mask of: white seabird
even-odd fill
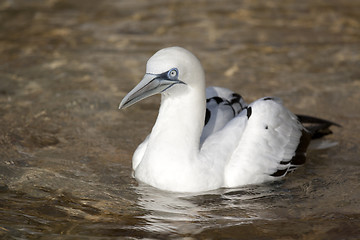
[[[312,135],[321,136],[330,133],[329,126],[337,124],[324,120],[303,116],[296,116],[283,106],[279,98],[265,97],[247,105],[241,96],[227,89],[215,87],[205,88],[205,77],[203,69],[199,61],[191,52],[179,47],[171,47],[160,50],[149,59],[146,66],[146,73],[140,83],[124,97],[118,109],[125,108],[145,98],[161,92],[161,104],[156,122],[150,134],[137,148],[133,157],[133,167],[135,179],[163,190],[182,192],[195,192],[211,190],[223,187],[229,188],[249,184],[256,184],[281,178],[297,166],[304,163],[306,151]],[[309,130],[302,125],[301,120],[316,124]]]

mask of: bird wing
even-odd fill
[[[266,181],[273,180],[284,175],[296,166],[304,163],[306,150],[311,139],[311,135],[301,124],[296,116],[283,106],[280,100],[275,98],[267,97],[258,100],[250,104],[247,108],[247,120],[238,143],[225,167],[225,186],[232,187],[244,184],[259,183]],[[244,118],[244,113],[241,117],[239,114],[239,118]],[[236,118],[232,121],[241,121]]]
[[[235,187],[240,185],[256,183],[272,180],[283,176],[297,166],[305,162],[305,152],[311,138],[311,134],[306,130],[298,120],[296,116],[284,107],[279,99],[269,97],[265,97],[254,102],[246,107],[235,117],[231,120],[221,129],[208,136],[205,140],[201,149],[202,155],[209,155],[221,162],[219,163],[209,163],[218,168],[224,166],[224,187]]]
[[[215,87],[208,87],[206,90],[206,96],[207,100],[206,105],[206,113],[204,129],[203,130],[200,141],[202,146],[202,144],[208,136],[220,130],[232,119],[241,111],[247,106],[244,100],[239,94],[235,93],[230,90],[225,88]]]

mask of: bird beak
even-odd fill
[[[143,99],[162,92],[166,90],[175,84],[179,83],[183,83],[182,81],[178,80],[172,80],[165,78],[166,74],[152,74],[146,73],[140,83],[126,95],[119,105],[119,109],[123,109],[128,107]]]

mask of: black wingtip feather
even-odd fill
[[[298,145],[294,155],[290,160],[284,160],[280,162],[280,165],[285,165],[292,164],[287,168],[283,169],[279,169],[271,175],[269,176],[278,177],[284,176],[287,172],[292,171],[292,169],[290,169],[303,164],[306,162],[306,151],[310,143],[311,139],[311,133],[306,130],[302,130],[302,134]]]
[[[252,109],[253,108],[249,107],[247,109],[247,115],[248,119],[249,119],[252,113]]]
[[[211,113],[209,109],[206,109],[205,121],[205,125],[204,123],[205,126],[209,121],[211,116]]]
[[[219,104],[225,100],[220,97],[216,96],[209,98],[205,101],[208,102],[212,100],[215,100],[217,104]]]
[[[269,176],[278,177],[279,177],[283,176],[287,173],[288,169],[286,168],[287,169],[278,170],[274,173]]]

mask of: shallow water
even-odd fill
[[[0,237],[6,239],[88,239],[151,238],[282,239],[360,239],[360,164],[359,160],[360,44],[360,1],[354,1],[180,1],[65,1],[50,0],[46,1],[0,0]],[[228,87],[238,92],[250,102],[262,96],[271,95],[281,97],[287,107],[297,113],[312,115],[338,122],[343,128],[333,128],[334,134],[326,139],[340,143],[331,149],[309,152],[307,164],[279,182],[248,186],[235,189],[223,189],[194,195],[163,192],[137,182],[131,178],[131,156],[136,147],[150,131],[157,114],[160,97],[152,97],[124,111],[118,111],[117,107],[122,98],[143,76],[146,61],[157,49],[178,44],[187,48],[197,55],[205,68],[208,84]]]

